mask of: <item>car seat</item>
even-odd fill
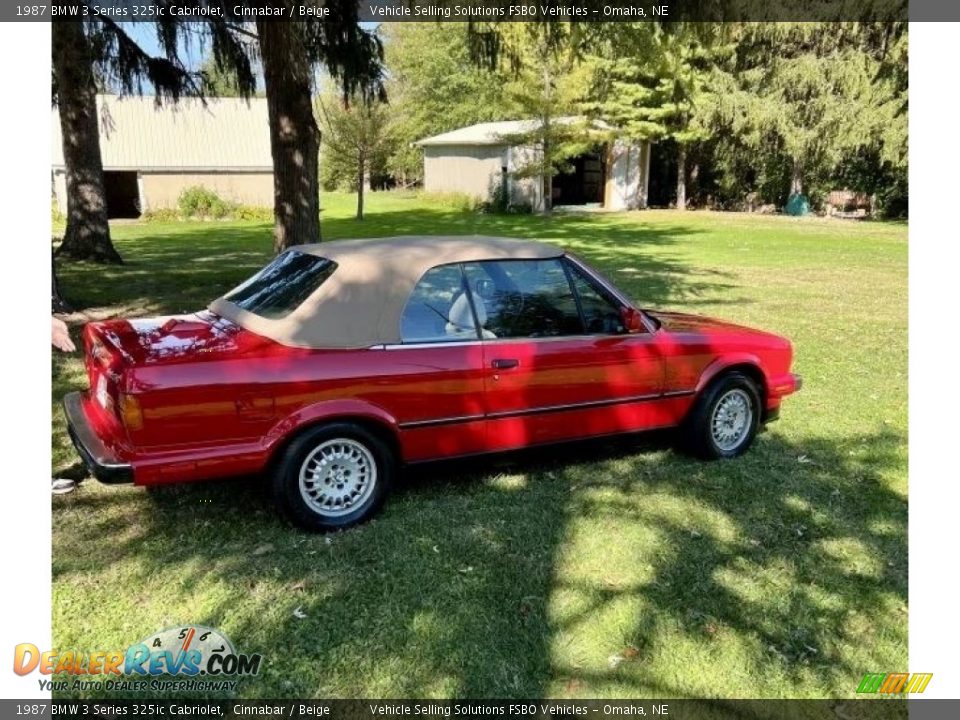
[[[448,313],[448,321],[445,327],[446,335],[455,337],[474,336],[476,333],[473,316],[468,298],[465,292],[461,292],[452,304]],[[487,321],[488,317],[484,301],[478,294],[471,292],[473,303],[477,316],[477,320],[480,324],[483,337],[488,339],[497,337],[494,333],[483,327]]]

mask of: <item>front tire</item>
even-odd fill
[[[684,429],[686,448],[696,456],[706,459],[734,458],[741,455],[749,449],[759,429],[762,405],[760,392],[754,380],[742,373],[734,371],[723,375],[712,383],[700,396],[691,411]]]
[[[395,472],[395,461],[389,447],[378,437],[361,426],[351,423],[333,423],[309,429],[293,440],[279,457],[273,475],[272,489],[276,506],[293,524],[308,531],[321,532],[346,528],[367,520],[378,511],[389,493]]]

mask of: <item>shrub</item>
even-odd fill
[[[181,217],[179,210],[172,208],[157,208],[142,213],[141,220],[145,222],[170,222],[179,221]]]
[[[418,197],[427,203],[458,212],[474,212],[482,210],[485,202],[467,193],[453,192],[421,192]]]
[[[488,200],[480,204],[479,211],[490,214],[531,214],[533,210],[532,205],[525,201],[514,201],[511,197],[508,178],[504,176],[491,180]]]
[[[274,218],[273,209],[265,207],[246,205],[238,205],[233,209],[232,216],[235,220],[265,222],[271,222]]]
[[[64,214],[60,210],[56,198],[52,198],[51,205],[51,220],[53,224],[61,224],[65,222],[65,218]]]
[[[219,219],[229,215],[234,208],[232,204],[219,197],[215,192],[202,186],[193,186],[185,189],[178,198],[178,205],[181,215],[185,218],[206,218]]]

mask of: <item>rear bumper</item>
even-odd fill
[[[63,400],[63,407],[67,422],[69,434],[74,446],[89,470],[99,481],[110,484],[133,483],[132,466],[118,458],[103,442],[92,429],[83,408],[83,395],[77,391],[66,395]]]

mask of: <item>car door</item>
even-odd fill
[[[393,411],[400,427],[405,462],[484,452],[487,448],[484,391],[485,374],[482,348],[470,306],[465,294],[465,282],[460,264],[438,265],[427,271],[417,284],[402,312],[400,333],[402,342],[384,349],[391,354],[391,379],[377,391],[389,395],[384,401]]]
[[[602,285],[564,257],[547,259],[490,261],[464,264],[464,275],[473,294],[482,334],[488,442],[490,449],[496,450],[654,427],[659,423],[655,403],[662,389],[663,365],[654,336],[647,328],[629,334],[623,324],[621,305]]]

